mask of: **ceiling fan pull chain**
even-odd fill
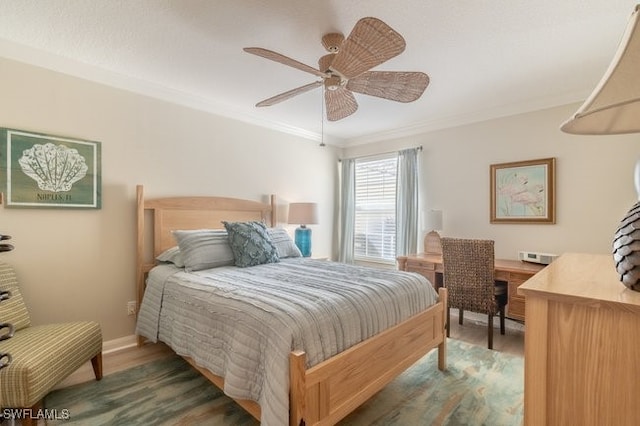
[[[325,116],[324,109],[324,101],[322,93],[323,93],[321,90],[321,97],[320,95],[321,103],[321,139],[320,146],[323,147],[325,146],[324,139],[324,114]]]

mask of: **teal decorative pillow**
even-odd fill
[[[279,262],[278,252],[272,241],[265,225],[260,222],[230,222],[222,221],[228,233],[229,243],[234,256],[236,266],[241,267],[253,266],[262,264]]]

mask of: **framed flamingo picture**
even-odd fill
[[[491,194],[490,211],[490,223],[522,223],[555,224],[555,157],[534,160],[496,164],[490,165],[490,190]]]
[[[91,141],[19,130],[2,128],[0,132],[0,169],[5,178],[4,186],[6,191],[5,204],[11,208],[58,208],[101,209],[101,142]]]

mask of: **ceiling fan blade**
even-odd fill
[[[273,51],[266,49],[255,47],[249,47],[243,49],[245,52],[260,56],[273,61],[313,74],[319,77],[327,77],[327,74],[316,69],[312,67],[302,63],[283,55]]]
[[[321,81],[317,81],[282,93],[262,101],[256,104],[256,107],[260,107],[271,106],[293,97],[311,90],[318,87],[324,83]]]
[[[325,99],[327,119],[330,121],[337,121],[346,117],[356,112],[358,105],[353,94],[349,91],[341,87],[333,89],[325,89]]]
[[[421,96],[428,85],[430,80],[427,74],[420,72],[399,72],[369,71],[349,80],[346,85],[346,89],[359,93],[386,99],[405,103],[415,101]]]
[[[354,27],[351,33],[343,43],[332,64],[332,68],[347,78],[352,78],[398,55],[404,51],[406,44],[402,36],[378,18],[367,17],[359,20]]]

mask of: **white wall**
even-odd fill
[[[473,238],[490,238],[496,241],[496,257],[516,259],[518,250],[526,250],[556,253],[571,252],[610,253],[613,235],[620,220],[637,200],[633,179],[634,162],[640,157],[640,135],[602,136],[579,136],[565,134],[559,130],[560,124],[574,113],[579,105],[575,104],[458,127],[395,140],[349,148],[343,153],[346,158],[423,145],[422,160],[423,173],[421,191],[424,209],[442,209],[444,219],[444,228],[440,235]],[[490,224],[489,196],[489,168],[491,164],[547,158],[556,157],[556,224]]]
[[[265,129],[16,62],[0,58],[0,126],[102,142],[102,210],[0,209],[0,233],[13,235],[14,251],[2,254],[0,260],[14,264],[34,323],[89,319],[101,322],[105,341],[133,334],[134,318],[126,315],[126,301],[135,300],[135,185],[144,184],[146,197],[177,195],[217,195],[268,201],[268,194],[277,194],[280,220],[286,220],[287,203],[293,201],[314,201],[320,204],[320,224],[313,226],[314,255],[331,257],[333,244],[334,184],[336,177],[336,149],[293,136]]]
[[[12,235],[16,251],[1,254],[0,259],[15,265],[34,323],[95,318],[101,323],[106,341],[133,334],[134,318],[126,315],[126,301],[135,299],[135,185],[142,183],[148,197],[188,194],[215,195],[264,200],[272,192],[278,196],[280,218],[286,216],[286,204],[291,201],[315,201],[320,203],[320,224],[313,227],[314,255],[332,257],[336,247],[334,221],[338,148],[324,147],[297,137],[265,129],[16,62],[0,59],[0,126],[102,142],[103,209],[99,210],[0,209],[0,232]],[[344,158],[422,145],[422,195],[424,207],[444,210],[444,235],[496,239],[496,256],[513,259],[521,249],[560,253],[570,251],[609,253],[611,240],[618,222],[636,200],[632,170],[640,152],[639,136],[572,136],[558,131],[559,124],[573,113],[576,104],[344,150]],[[553,225],[489,225],[489,164],[553,157],[557,160],[557,223]]]

